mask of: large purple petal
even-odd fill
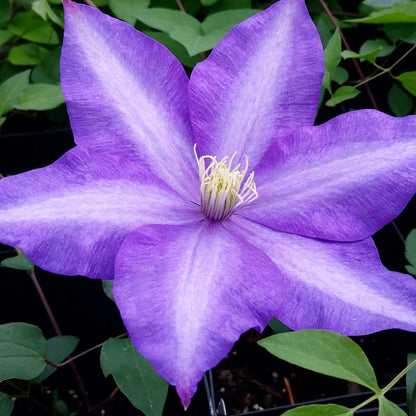
[[[235,218],[227,223],[226,227],[246,238],[249,242],[265,252],[275,263],[286,279],[285,301],[277,317],[294,330],[309,328],[333,330],[348,335],[357,335],[370,333],[390,328],[398,328],[411,331],[416,331],[416,280],[411,276],[387,270],[381,263],[375,246],[371,238],[357,242],[331,242],[303,237],[298,235],[277,232],[242,218]]]
[[[255,166],[272,142],[295,127],[313,124],[317,106],[322,76],[324,70],[322,46],[317,31],[310,18],[303,0],[281,0],[265,11],[257,14],[238,25],[217,45],[206,60],[198,64],[191,75],[189,90],[191,117],[198,144],[197,150],[199,155],[211,154],[219,157],[230,156],[238,150],[238,157],[242,158],[247,155],[251,166]]]
[[[122,241],[127,234],[143,224],[150,223],[176,224],[194,220],[201,215],[194,205],[184,200],[154,176],[130,161],[117,157],[92,155],[81,148],[74,148],[51,166],[0,180],[0,241],[5,244],[20,247],[36,265],[52,272],[71,275],[79,274],[94,278],[113,279],[115,257]]]
[[[188,405],[204,372],[218,363],[228,352],[241,333],[252,327],[263,328],[271,317],[278,312],[284,289],[284,285],[278,270],[264,253],[224,229],[221,223],[199,222],[182,226],[144,226],[125,238],[117,258],[113,294],[133,342],[140,352],[151,361],[155,369],[171,384],[175,385],[184,405]]]
[[[194,189],[198,182],[189,179],[197,178],[192,136],[188,113],[187,94],[188,79],[182,66],[165,47],[125,23],[105,15],[93,8],[65,0],[65,31],[61,62],[61,83],[76,143],[98,151],[118,153],[137,161],[177,188]]]
[[[279,140],[270,148],[256,170],[255,177],[259,198],[251,204],[247,205],[241,213],[254,221],[259,222],[276,230],[314,237],[342,241],[353,241],[367,238],[393,219],[401,212],[416,191],[416,117],[395,118],[373,110],[362,110],[342,115],[320,126],[302,128]]]

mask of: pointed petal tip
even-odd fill
[[[237,233],[231,232],[221,223],[197,222],[178,226],[144,225],[126,237],[118,254],[113,292],[117,304],[134,345],[152,364],[159,374],[175,387],[184,407],[188,407],[200,381],[206,371],[216,366],[228,353],[241,334],[251,328],[266,325],[271,316],[278,314],[283,297],[285,282],[280,277],[279,271],[270,258],[240,237]],[[152,265],[148,260],[152,255]],[[198,279],[203,274],[205,279]],[[235,293],[239,296],[229,296]]]
[[[275,139],[286,135],[296,127],[313,125],[324,71],[323,49],[318,32],[310,16],[303,0],[281,0],[237,25],[214,48],[207,59],[197,64],[191,75],[189,87],[189,106],[198,149],[203,154],[215,154],[219,159],[237,150],[239,155],[247,155],[251,166],[255,166]]]
[[[75,8],[76,6],[77,5],[70,0],[62,0],[62,1],[64,8],[68,8],[70,7]]]
[[[81,5],[73,1],[69,0],[62,0],[63,7],[64,11],[64,13],[67,17],[71,13],[75,13],[80,11],[81,7],[83,7],[83,5]]]
[[[196,388],[192,388],[193,392],[191,392],[191,389],[188,389],[176,387],[177,391],[179,397],[181,401],[185,411],[189,408],[190,403],[193,396],[195,394]]]

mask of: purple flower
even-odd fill
[[[193,72],[189,81],[180,63],[164,47],[136,30],[91,8],[64,0],[66,19],[61,65],[62,86],[77,146],[49,167],[0,180],[0,238],[3,243],[21,247],[36,265],[56,273],[114,280],[114,296],[133,343],[167,381],[175,385],[184,405],[188,405],[204,372],[221,361],[241,334],[252,327],[262,330],[273,315],[292,328],[323,328],[347,334],[363,334],[388,328],[416,329],[416,281],[409,276],[385,270],[370,236],[398,215],[416,191],[416,117],[394,118],[376,111],[364,110],[347,113],[319,126],[313,126],[324,67],[321,42],[302,0],[282,0],[234,28]]]

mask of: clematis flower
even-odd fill
[[[235,27],[188,77],[177,59],[163,46],[123,22],[113,19],[90,7],[65,0],[65,32],[61,63],[62,86],[77,146],[47,167],[0,180],[0,241],[21,248],[37,266],[56,273],[114,280],[113,294],[134,345],[169,383],[175,385],[184,405],[188,405],[204,372],[218,363],[226,355],[240,334],[252,327],[262,330],[273,315],[293,329],[322,328],[349,335],[364,334],[388,328],[416,331],[416,282],[412,277],[387,270],[380,261],[371,235],[397,216],[416,192],[416,117],[394,118],[373,110],[351,111],[319,126],[313,126],[324,67],[322,47],[303,0],[282,0]]]

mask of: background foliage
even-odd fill
[[[320,34],[325,53],[326,72],[323,81],[317,122],[322,122],[340,113],[359,108],[377,108],[397,117],[415,113],[416,79],[415,57],[416,33],[416,2],[392,0],[307,0],[307,5]],[[63,13],[61,0],[0,0],[0,127],[5,134],[30,128],[39,129],[69,126],[59,80],[59,63],[63,32]],[[270,5],[272,1],[236,0],[95,0],[94,4],[106,13],[125,21],[166,46],[181,62],[189,73],[196,64],[205,58],[220,39],[236,24]],[[66,358],[77,348],[78,338],[60,334],[46,338],[38,327],[23,323],[8,323],[0,326],[0,405],[0,416],[9,416],[13,411],[15,400],[32,400],[38,413],[55,415],[92,414],[96,409],[82,405],[69,407],[55,389],[46,407],[29,393],[36,385],[42,385],[54,372],[72,361]],[[305,368],[354,382],[374,392],[371,400],[379,400],[379,416],[401,416],[406,413],[385,397],[385,393],[407,372],[407,409],[410,416],[416,415],[415,371],[412,367],[415,356],[409,353],[409,367],[384,387],[380,388],[370,363],[361,348],[349,339],[323,331],[282,333],[282,326],[271,323],[279,334],[261,341],[261,345],[278,357]],[[102,372],[106,376],[112,376],[117,386],[129,399],[132,405],[147,415],[157,416],[162,414],[168,386],[133,347],[128,339],[111,338],[103,343],[100,356]],[[352,415],[363,406],[350,407],[326,404],[290,410],[286,415]],[[1,265],[34,275],[33,266],[23,253],[4,259]],[[407,272],[416,274],[416,233],[415,229],[406,240]],[[103,290],[110,294],[107,282]]]
[[[320,0],[308,0],[307,5],[319,31],[325,51],[326,72],[323,83],[322,100],[325,106],[333,107],[343,103],[357,107],[350,100],[363,92],[369,97],[371,106],[379,107],[396,116],[403,116],[415,112],[416,71],[400,64],[409,64],[416,39],[416,1],[371,0],[343,2],[334,0],[326,2],[332,16],[327,15]],[[15,114],[24,111],[46,111],[63,106],[63,97],[59,87],[59,61],[63,32],[63,12],[60,0],[2,0],[0,7],[0,125]],[[127,22],[168,47],[190,71],[233,26],[269,5],[271,1],[231,0],[186,0],[178,6],[174,0],[99,0],[94,3],[105,12]],[[59,112],[46,112],[47,116],[56,122],[65,122],[65,114],[63,109]],[[381,77],[383,84],[372,82]]]

